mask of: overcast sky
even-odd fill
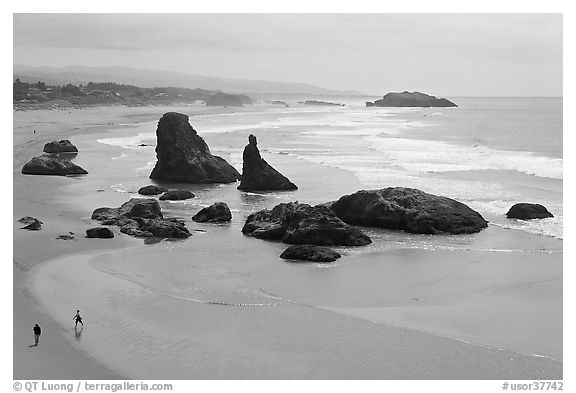
[[[36,66],[63,66],[68,65],[109,66],[116,65],[183,72],[200,75],[292,82],[305,82],[328,88],[357,90],[370,94],[380,95],[390,91],[416,90],[440,96],[562,96],[562,15],[556,14],[14,14],[14,63]]]

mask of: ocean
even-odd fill
[[[406,328],[487,348],[562,360],[563,153],[562,148],[562,98],[452,98],[458,108],[365,108],[364,101],[341,98],[342,107],[311,107],[288,101],[289,108],[259,105],[223,113],[190,111],[190,123],[207,142],[213,154],[220,155],[241,171],[243,149],[250,133],[257,136],[262,157],[300,187],[296,192],[238,192],[236,184],[212,185],[167,185],[192,190],[197,197],[182,202],[161,201],[166,216],[184,218],[193,235],[187,240],[143,244],[143,240],[134,240],[135,247],[92,259],[89,266],[139,287],[121,289],[104,286],[97,296],[85,296],[95,319],[105,321],[123,317],[122,330],[106,324],[108,349],[102,349],[102,342],[83,342],[91,351],[113,360],[115,348],[128,348],[123,361],[135,362],[134,370],[154,370],[154,364],[179,362],[167,375],[177,378],[187,377],[185,364],[198,364],[198,353],[187,349],[199,347],[210,352],[211,339],[249,355],[254,347],[313,346],[320,331],[301,332],[304,325],[331,320],[334,314],[371,324]],[[354,248],[336,247],[343,257],[333,264],[302,264],[286,262],[278,257],[288,245],[246,237],[240,231],[248,214],[284,202],[324,203],[358,190],[399,186],[410,187],[456,199],[475,209],[489,221],[489,227],[476,235],[418,235],[372,228],[362,229],[374,240],[370,246]],[[155,122],[128,124],[94,140],[89,134],[75,141],[82,153],[77,160],[80,166],[100,168],[91,172],[91,185],[78,182],[67,187],[90,196],[69,202],[91,209],[103,206],[116,206],[137,195],[137,189],[152,182],[147,178],[155,163]],[[199,210],[219,200],[228,203],[234,218],[229,224],[199,224],[189,218]],[[504,214],[517,202],[541,203],[553,213],[555,218],[529,221],[508,220]],[[223,315],[245,318],[227,334],[224,326],[215,327],[195,319],[193,307],[183,316],[186,305],[223,307],[214,323],[231,323]],[[202,325],[207,339],[200,344],[194,337],[181,336],[169,346],[159,345],[171,336],[170,320]],[[293,310],[282,321],[282,338],[257,335],[258,330],[273,325],[271,319],[280,309]],[[243,374],[246,358],[226,357],[237,368],[226,377],[261,374]],[[337,332],[326,331],[327,346],[342,344]],[[301,373],[276,370],[278,377],[293,377]],[[333,353],[330,361],[345,364],[347,358]],[[149,306],[163,315],[161,323],[150,314]],[[93,194],[94,182],[107,192]],[[64,293],[52,296],[66,302]],[[75,269],[71,264],[59,272]]]
[[[225,114],[194,116],[191,121],[196,130],[209,141],[213,134],[256,134],[264,156],[288,155],[295,158],[351,171],[365,189],[400,186],[418,188],[431,193],[448,196],[468,204],[486,217],[492,224],[541,235],[562,238],[562,187],[563,171],[562,148],[562,98],[458,98],[459,108],[364,108],[364,102],[341,100],[346,107],[319,107],[299,106],[290,108],[254,110]],[[533,202],[545,205],[554,213],[554,219],[526,222],[504,219],[507,208],[518,202]],[[155,144],[154,126],[146,124],[148,131],[126,138],[104,138],[99,142],[120,146],[128,151],[143,149],[138,145],[144,142]],[[213,151],[222,152],[241,172],[241,155],[244,143],[234,146],[216,143],[210,145]],[[154,166],[155,158],[153,153],[142,170],[145,175]],[[323,201],[321,196],[311,202]]]

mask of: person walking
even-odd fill
[[[77,312],[73,319],[74,320],[76,321],[75,328],[77,328],[78,323],[81,323],[83,328],[83,324],[82,317],[81,318],[80,313],[78,309]]]
[[[39,338],[41,334],[41,329],[39,325],[37,324],[36,323],[33,329],[35,342],[34,346],[37,346],[39,342]]]

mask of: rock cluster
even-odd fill
[[[251,214],[247,219],[241,231],[246,235],[261,239],[274,240],[279,240],[289,244],[309,244],[329,246],[337,245],[344,246],[363,246],[371,243],[371,239],[360,230],[345,223],[336,216],[332,210],[325,206],[312,206],[295,202],[279,204],[270,210],[264,210]]]
[[[449,198],[429,194],[416,189],[398,187],[376,190],[362,190],[350,195],[343,196],[330,207],[344,222],[355,225],[401,230],[412,233],[433,234],[441,233],[460,234],[478,232],[487,226],[487,222],[481,215],[464,204]]]
[[[111,208],[105,207],[96,209],[92,214],[92,219],[98,220],[104,225],[115,225],[119,227],[121,232],[127,234],[138,237],[182,238],[190,237],[190,233],[183,223],[175,219],[164,219],[160,206],[157,200],[153,199],[139,198],[133,198],[118,208]]]
[[[298,189],[296,185],[266,162],[261,156],[257,144],[257,140],[254,135],[250,135],[248,144],[245,148],[243,154],[243,168],[240,185],[238,187],[239,190],[248,191],[280,190],[293,190]]]
[[[226,183],[235,182],[240,176],[237,170],[222,158],[211,154],[208,146],[188,122],[188,115],[172,112],[168,112],[163,115],[159,121],[156,133],[157,137],[157,145],[155,150],[157,155],[157,162],[150,175],[151,179],[188,183]]]

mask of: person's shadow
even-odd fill
[[[75,338],[79,341],[81,339],[81,335],[83,330],[83,326],[81,326],[79,330],[78,327],[75,327]]]

